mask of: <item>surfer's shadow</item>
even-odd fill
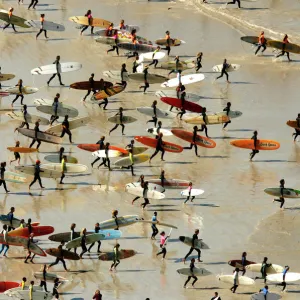
[[[201,155],[200,158],[200,159],[203,158],[223,158],[221,159],[225,158],[229,158],[229,156],[216,155],[214,156],[205,156]]]
[[[251,162],[255,163],[253,162],[259,162],[257,163],[262,162],[271,162],[275,163],[282,162],[280,163],[286,162],[284,163],[289,162],[293,162],[293,163],[298,161],[284,160],[254,160]]]
[[[248,10],[252,11],[261,10],[269,10],[269,8],[259,7],[247,7],[249,8],[244,7],[240,9],[244,10]]]
[[[133,269],[131,270],[118,270],[118,273],[122,272],[124,273],[128,272],[126,273],[131,272],[154,272],[158,271],[154,269],[150,270],[152,269],[146,270]]]
[[[221,206],[218,205],[205,203],[201,204],[200,202],[200,204],[192,203],[193,206],[198,206],[207,207],[218,208]]]
[[[178,212],[176,211],[180,212],[180,210],[178,209],[149,209],[146,211],[153,211],[168,212]]]

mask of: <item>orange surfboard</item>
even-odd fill
[[[27,153],[37,152],[37,149],[33,148],[21,147],[7,147],[8,150],[12,152]]]
[[[295,129],[300,130],[300,129],[297,125],[297,121],[293,121],[289,120],[289,122],[288,120],[286,124],[291,127]]]
[[[34,235],[35,236],[41,236],[50,234],[54,232],[54,228],[51,226],[32,226],[32,232]],[[9,236],[14,236],[29,237],[30,234],[29,231],[28,227],[24,228],[19,228],[9,232],[8,233]]]
[[[258,140],[256,150],[275,150],[279,148],[280,147],[280,143],[276,141],[272,140]],[[243,139],[239,140],[234,140],[230,142],[230,144],[236,147],[245,149],[249,149],[254,150],[254,140],[250,139]]]
[[[99,150],[99,144],[80,144],[76,146],[83,150],[90,151],[88,152],[93,152]],[[128,151],[125,149],[120,147],[114,146],[109,146],[110,151],[111,150],[115,150],[120,152],[124,154],[128,154]]]

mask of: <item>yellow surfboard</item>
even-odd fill
[[[97,18],[92,18],[92,22],[91,26],[98,27],[107,28],[112,22],[103,19]],[[69,18],[69,20],[81,25],[85,25],[85,26],[89,25],[89,22],[87,17],[83,16],[73,16]]]

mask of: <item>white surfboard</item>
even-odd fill
[[[180,80],[183,85],[186,85],[199,82],[205,79],[205,76],[202,74],[191,74],[182,76]],[[171,79],[161,84],[161,87],[177,87],[179,84],[179,78],[177,77],[172,79]]]
[[[43,24],[43,29],[49,31],[65,31],[65,29],[64,25],[56,23],[49,21],[44,21]],[[41,27],[41,21],[37,20],[28,20],[24,22],[27,25],[31,27],[38,28],[40,29]]]
[[[243,113],[240,111],[231,111],[231,109],[228,115],[231,118],[238,118],[238,117],[242,116]],[[221,112],[217,112],[216,115],[220,116],[224,116],[222,115],[226,116],[227,114],[227,112],[223,111]]]
[[[150,188],[147,193],[147,197],[148,199],[152,199],[159,200],[165,198],[165,196],[164,194],[154,190],[150,190]],[[143,188],[139,187],[128,187],[127,189],[126,187],[126,192],[135,196],[137,196],[143,198]]]
[[[164,193],[165,191],[165,189],[161,186],[156,184],[150,183],[148,183],[148,186],[149,190],[155,190],[161,193]],[[141,187],[141,183],[139,182],[134,182],[126,184],[125,189],[133,187]]]
[[[148,53],[143,53],[140,55],[139,56],[140,60],[144,61],[149,60],[147,61],[152,61],[154,59],[158,60],[162,60],[166,55],[166,53],[164,52],[156,52],[153,59],[153,56],[154,52],[146,52]]]
[[[63,117],[66,115],[68,115],[70,119],[71,118],[77,117],[79,113],[77,109],[73,107],[60,104],[59,103],[57,110],[57,116],[62,117]],[[46,114],[53,115],[55,114],[55,110],[54,106],[50,105],[38,105],[36,108],[38,111]]]
[[[281,273],[284,269],[285,268],[279,265],[273,264],[269,267],[266,267],[266,273],[268,274],[272,274]],[[261,272],[261,270],[262,264],[260,263],[256,264],[251,264],[247,266],[246,265],[246,269],[251,271],[254,272]]]
[[[49,64],[51,65],[46,65],[35,68],[31,70],[31,74],[34,75],[47,75],[56,74],[57,72],[56,65],[54,64]],[[77,62],[67,62],[63,63],[60,63],[60,68],[59,66],[58,72],[61,73],[76,71],[80,70],[82,68],[82,64],[81,64]]]
[[[191,196],[196,196],[200,195],[204,193],[204,190],[198,189],[192,189],[191,192]],[[181,195],[184,196],[188,196],[189,194],[189,190],[187,189],[182,191],[181,190]]]
[[[84,126],[90,121],[90,117],[79,117],[74,119],[73,119],[69,121],[69,129],[72,130],[82,126]],[[58,124],[49,128],[44,132],[48,133],[53,134],[60,134],[58,133],[62,132],[62,124]]]
[[[22,94],[31,94],[35,93],[39,91],[39,89],[34,87],[28,86],[23,86],[22,92],[24,93]],[[11,94],[19,94],[19,87],[17,86],[12,86],[14,87],[10,87],[4,90],[5,92],[9,92]]]
[[[108,70],[110,71],[105,71],[104,70],[103,75],[109,78],[109,79],[120,80],[121,82],[121,71],[113,70]],[[129,79],[129,75],[128,73],[124,73],[123,76],[124,81],[128,81]]]
[[[160,133],[161,133],[165,136],[171,136],[173,135],[172,132],[166,129],[160,128]],[[148,128],[146,131],[151,134],[153,135],[157,135],[157,128]]]
[[[241,285],[251,285],[255,284],[255,281],[252,279],[246,276],[238,276],[238,284]],[[233,284],[234,282],[234,276],[232,275],[220,275],[216,277],[221,281],[225,283]]]
[[[158,98],[165,97],[177,98],[177,94],[176,90],[167,90],[163,91],[157,91],[155,94]],[[200,100],[201,98],[202,97],[196,94],[190,93],[186,93],[185,99],[191,102],[196,102]]]
[[[41,171],[44,171],[40,173],[40,177],[45,178],[60,178],[61,176],[61,170],[59,171],[54,171],[46,169],[41,168]],[[28,166],[15,166],[15,169],[19,172],[27,174],[34,175],[35,170],[35,166],[31,165],[26,165]]]
[[[236,64],[230,64],[228,68],[225,70],[228,72],[232,72],[237,70],[240,69],[240,65]],[[213,71],[216,72],[221,72],[223,67],[222,63],[221,65],[217,65],[212,68]]]
[[[172,119],[176,118],[176,114],[172,112],[165,110],[163,110],[156,108],[156,114],[158,118]],[[153,108],[151,107],[137,107],[136,110],[141,113],[151,117],[153,116]]]
[[[294,282],[300,280],[300,273],[287,272],[287,273],[285,277],[285,282]],[[282,273],[279,273],[275,274],[267,275],[267,280],[273,282],[282,282],[283,280],[283,275]]]
[[[49,124],[49,120],[45,118],[39,116],[28,114],[27,113],[26,119],[28,123],[35,124],[35,122],[39,121],[39,124],[42,125],[47,125]],[[17,120],[23,122],[24,120],[24,116],[22,112],[18,111],[14,111],[12,112],[6,113],[7,116],[14,120]]]
[[[121,151],[113,150],[108,150],[108,156],[109,158],[118,157],[122,155],[123,153],[119,152]],[[94,152],[93,151],[92,156],[101,158],[105,158],[106,156],[105,150],[99,150]]]
[[[83,173],[87,171],[88,169],[88,167],[84,165],[80,164],[74,164],[66,163],[66,169],[65,173]],[[41,164],[41,168],[47,170],[56,171],[61,172],[62,170],[61,163],[51,163],[47,164]]]

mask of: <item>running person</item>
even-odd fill
[[[36,40],[37,40],[39,35],[43,32],[44,32],[45,38],[48,39],[47,34],[47,30],[44,29],[45,15],[46,14],[42,14],[40,15],[40,19],[41,25],[40,30],[37,34],[36,36]]]
[[[33,148],[32,147],[35,143],[36,142],[37,142],[37,146],[36,149],[40,149],[39,148],[41,144],[41,142],[38,138],[38,133],[40,132],[39,127],[39,121],[37,121],[36,123],[35,121],[34,133],[35,131],[35,136],[32,141],[29,147],[29,148]]]
[[[18,165],[20,165],[20,161],[21,157],[19,152],[15,151],[14,154],[15,159],[10,161],[10,164],[13,162],[17,161],[18,163]],[[19,148],[20,147],[20,143],[18,140],[15,145],[16,148]]]
[[[12,207],[10,208],[10,212],[7,214],[9,223],[8,229],[11,230],[11,229],[13,230],[15,229],[13,225],[14,215],[15,209],[16,208]]]
[[[27,260],[30,259],[30,262],[33,263],[34,263],[33,260],[35,256],[35,254],[33,254],[32,258],[31,255],[30,247],[33,242],[34,244],[33,239],[34,234],[32,233],[30,233],[27,244],[27,247],[28,253],[24,262],[25,263],[27,263]]]
[[[98,142],[96,144],[100,145],[99,146],[99,150],[104,150],[105,146],[104,142],[105,138],[105,136],[102,136]],[[101,159],[100,157],[97,157],[91,164],[92,168],[94,164]],[[102,158],[103,163],[104,161],[104,165],[106,162],[105,158]]]
[[[126,88],[127,84],[126,78],[126,74],[128,77],[128,73],[126,68],[126,64],[124,63],[123,62],[121,69],[121,74],[120,72],[121,79],[121,83],[117,83],[117,84],[125,86],[123,87]]]
[[[51,115],[50,120],[50,126],[52,126],[54,122],[58,120],[59,118],[58,113],[59,101],[60,95],[61,94],[57,93],[54,99],[52,104],[53,110],[53,115]]]
[[[226,59],[224,59],[222,68],[221,73],[221,75],[216,78],[216,80],[223,77],[225,73],[226,76],[227,82],[228,83],[230,83],[229,78],[229,76],[226,70],[228,69],[230,65],[228,64]]]
[[[63,155],[63,157],[61,161],[61,172],[62,176],[61,174],[60,184],[64,184],[63,182],[64,176],[65,178],[65,173],[67,170],[67,165],[66,167],[67,160],[67,156],[65,155]]]
[[[31,2],[29,6],[28,5],[28,10],[32,7],[34,10],[36,5],[37,5],[38,1],[39,0],[31,0]]]
[[[259,132],[255,131],[254,130],[252,138],[250,139],[252,139],[254,144],[254,148],[250,154],[250,161],[252,161],[252,160],[257,153],[259,153],[259,150],[257,150],[258,143],[258,139],[257,138],[258,133]]]
[[[257,54],[262,47],[263,49],[261,53],[263,53],[266,49],[266,40],[264,35],[264,31],[261,31],[258,42],[258,46],[256,50],[255,55],[257,55]]]
[[[294,142],[295,142],[298,136],[299,134],[300,136],[300,113],[298,113],[298,115],[296,119],[297,124],[297,128],[295,128],[295,133],[292,134],[293,137],[294,135]]]
[[[156,224],[159,224],[159,221],[157,219],[157,212],[154,212],[154,213],[151,220],[153,223],[151,225],[152,232],[151,239],[154,240],[155,240],[155,238],[159,231],[158,230],[156,226]]]
[[[277,58],[284,55],[286,52],[289,62],[292,61],[290,58],[289,52],[285,51],[286,45],[289,43],[288,36],[286,33],[283,39],[283,43],[282,52],[275,57]]]
[[[197,157],[200,157],[200,155],[198,155],[198,147],[196,143],[197,136],[197,132],[200,131],[197,126],[194,126],[193,129],[193,134],[192,141],[190,145],[190,147],[184,147],[184,149],[189,149],[191,150],[194,146],[195,150],[195,153]]]
[[[163,170],[161,170],[160,179],[161,185],[163,188],[166,180],[165,175],[165,171]]]
[[[203,54],[204,53],[200,52],[198,54],[197,52],[196,64],[195,68],[196,70],[197,73],[202,67],[202,60]]]
[[[239,284],[239,279],[238,281],[239,274],[239,270],[240,272],[239,268],[235,268],[233,275],[233,282],[234,280],[233,286],[229,289],[233,292],[231,293],[235,293],[236,290]]]
[[[114,259],[112,264],[109,270],[109,271],[113,271],[113,267],[116,272],[116,268],[120,263],[120,254],[119,247],[120,249],[120,244],[117,243],[114,248],[113,250],[114,254]]]
[[[88,19],[88,25],[85,25],[82,29],[80,33],[81,36],[85,30],[88,29],[89,26],[91,26],[91,35],[95,34],[93,33],[94,27],[92,24],[93,24],[93,20],[92,22],[93,19],[91,10],[88,10],[86,14],[85,13],[85,17],[89,18]]]
[[[170,55],[171,47],[172,40],[170,36],[170,32],[168,31],[166,31],[166,37],[165,35],[166,43],[166,47],[161,50],[166,50],[167,52],[168,57]]]
[[[204,124],[201,125],[201,129],[198,129],[198,131],[204,131],[207,138],[209,138],[208,134],[207,123],[206,107],[204,107],[202,108],[202,112],[201,114]]]
[[[198,262],[203,262],[200,260],[201,254],[201,250],[197,248],[196,247],[196,243],[202,239],[199,240],[198,237],[199,233],[199,229],[196,229],[194,234],[193,235],[192,240],[192,244],[190,249],[189,252],[188,252],[183,260],[184,264],[186,260],[191,253],[195,250],[198,254]]]
[[[53,297],[54,295],[55,299],[59,299],[59,297],[58,288],[61,283],[59,280],[59,278],[55,278],[54,281],[54,283],[52,295]]]
[[[3,27],[3,31],[11,25],[12,25],[12,27],[15,33],[16,32],[17,32],[15,28],[15,25],[11,23],[10,22],[11,19],[13,15],[14,8],[10,7],[12,8],[9,8],[8,13],[8,20],[9,20],[7,24]]]
[[[228,118],[229,118],[229,114],[231,109],[231,102],[227,102],[227,104],[225,108],[222,110],[225,111]],[[231,122],[230,118],[228,121],[224,123],[223,129],[224,129],[228,126],[227,125],[231,123]]]
[[[106,143],[104,148],[105,154],[106,157],[103,160],[101,164],[99,164],[98,168],[99,170],[100,166],[104,165],[104,166],[108,167],[109,171],[111,171],[110,164],[109,153],[110,143]]]
[[[280,208],[282,209],[285,202],[284,195],[285,184],[285,180],[283,179],[281,179],[280,182],[280,188],[279,186],[280,192],[280,198],[278,199],[274,199],[273,202],[279,202],[281,203]]]
[[[138,181],[139,182],[140,182],[141,189],[142,188],[144,188],[144,183],[145,183],[144,179],[144,175],[141,175]],[[138,196],[136,197],[132,200],[132,205],[133,205],[135,201],[141,198],[141,197]]]
[[[132,176],[135,176],[133,167],[134,165],[134,157],[133,159],[134,151],[134,140],[131,140],[130,144],[128,144],[125,148],[127,151],[128,149],[129,157],[131,163],[130,165],[126,167],[121,167],[124,168],[131,169]]]
[[[116,44],[112,45],[112,48],[108,50],[107,51],[107,55],[108,53],[108,52],[115,51],[116,51],[116,52],[119,57],[119,49],[118,45],[119,43],[118,30],[114,30],[114,33],[112,37],[115,41],[115,43]]]
[[[266,279],[267,275],[267,268],[271,266],[273,264],[269,264],[268,261],[268,257],[264,257],[261,268],[260,272],[261,272],[262,277],[255,277],[255,279],[253,280],[260,279],[264,279],[264,283],[266,283],[267,277]]]
[[[188,200],[189,202],[189,200],[191,196],[193,186],[192,182],[189,182],[188,191],[188,195],[185,201],[184,200],[184,205]],[[196,196],[192,196],[191,201],[192,203],[193,201],[195,197]]]
[[[7,193],[11,192],[7,189],[5,178],[5,170],[6,172],[5,166],[6,168],[6,162],[1,162],[0,167],[0,187],[3,184],[4,189],[6,193]]]
[[[48,87],[50,83],[57,75],[61,86],[65,86],[64,85],[61,80],[61,71],[60,56],[57,56],[55,61],[52,63],[55,64],[56,68],[56,73],[53,74],[47,82]]]
[[[156,100],[154,101],[153,102],[151,106],[152,109],[153,107],[153,113],[152,120],[149,120],[145,123],[153,122],[155,127],[156,127],[157,123],[157,102]]]
[[[238,8],[241,8],[240,4],[240,0],[233,0],[232,2],[228,2],[227,5],[229,4],[233,4],[237,3],[238,4]]]
[[[163,254],[163,257],[162,259],[163,261],[166,256],[167,252],[166,246],[166,242],[169,237],[170,236],[166,236],[164,231],[163,230],[160,234],[160,245],[161,251],[156,254],[156,256],[158,256],[162,254]]]
[[[285,290],[286,286],[286,280],[285,282],[286,275],[290,268],[288,267],[290,266],[285,266],[283,271],[282,274],[283,275],[283,279],[282,283],[278,284],[275,285],[277,286],[281,286],[283,287],[282,292]]]
[[[4,243],[3,243],[1,247],[0,254],[4,251],[3,256],[6,257],[7,257],[6,255],[9,249],[9,245],[4,242],[8,242],[7,241],[8,227],[6,224],[2,226],[4,227],[3,228],[1,232],[0,233],[1,234],[3,235]],[[5,248],[6,246],[6,250]]]
[[[82,250],[81,254],[80,255],[80,259],[83,259],[83,254],[87,252],[88,250],[86,246],[86,228],[83,228],[80,234],[81,239],[80,243]]]
[[[242,253],[241,263],[243,272],[242,271],[242,276],[244,276],[246,272],[247,258],[247,253],[245,252]]]
[[[17,88],[18,86],[18,93],[16,93],[16,97],[13,100],[11,105],[13,108],[13,105],[20,96],[21,100],[21,105],[23,105],[23,101],[24,97],[23,92],[23,81],[21,78],[16,85]]]
[[[87,94],[84,96],[83,101],[85,101],[88,96],[89,96],[92,91],[94,95],[96,93],[95,84],[94,77],[94,73],[92,73],[88,81],[89,81],[89,88]]]
[[[186,113],[184,106],[185,106],[185,97],[186,93],[185,92],[180,94],[182,95],[180,96],[181,100],[181,108],[180,108],[181,110],[178,114],[177,112],[177,117],[180,116],[180,120],[182,120],[182,116]]]
[[[158,134],[157,141],[156,149],[155,151],[150,158],[149,163],[151,163],[152,158],[153,158],[159,153],[157,152],[162,152],[161,157],[161,161],[164,161],[164,156],[165,152],[164,147],[164,143],[162,139],[163,138],[163,134],[161,132]]]
[[[34,176],[33,180],[30,184],[29,187],[29,191],[31,187],[36,181],[38,181],[41,188],[42,189],[44,188],[42,184],[41,177],[40,178],[40,173],[43,172],[45,172],[40,169],[40,160],[37,160],[34,168]]]
[[[133,73],[137,73],[137,69],[139,65],[140,66],[139,58],[138,54],[137,57],[136,55],[133,63],[132,70]],[[150,64],[149,65],[150,67]]]
[[[56,258],[55,262],[51,263],[48,267],[47,270],[48,270],[53,266],[59,263],[60,262],[62,262],[63,266],[66,272],[67,271],[69,270],[67,269],[65,261],[63,257],[63,250],[64,242],[60,242],[62,243],[58,246],[57,250],[58,248],[58,254]]]
[[[159,52],[160,52],[161,48],[160,46],[157,46],[156,51],[155,49],[152,55],[152,62],[148,65],[149,67],[154,64],[154,68],[156,68],[158,63],[158,59],[155,59],[155,54]]]
[[[122,128],[122,135],[126,135],[124,133],[125,125],[123,123],[123,108],[121,107],[120,106],[119,111],[115,116],[119,116],[119,120],[117,124],[116,122],[116,124],[109,132],[109,136],[110,134],[110,133],[119,127],[119,124]]]
[[[145,181],[144,184],[143,189],[143,193],[144,203],[141,204],[142,209],[144,210],[147,205],[150,204],[147,194],[148,194],[148,181]]]
[[[190,274],[184,285],[184,287],[185,289],[188,282],[189,282],[192,277],[195,280],[192,283],[192,287],[194,287],[194,285],[198,279],[194,274],[195,264],[195,259],[193,258],[191,259],[190,268]]]
[[[143,71],[144,75],[144,84],[145,84],[144,86],[140,86],[139,89],[143,88],[144,89],[144,93],[145,95],[146,91],[150,86],[148,80],[148,70],[149,66],[147,65],[146,65]]]
[[[72,140],[72,134],[70,130],[70,127],[68,119],[70,117],[67,115],[65,115],[64,121],[62,123],[62,132],[60,136],[61,138],[64,137],[64,136],[66,132],[69,137],[69,140],[71,144],[73,143]]]
[[[46,277],[47,273],[47,266],[45,263],[41,269],[42,275],[42,277],[40,282],[40,286],[41,288],[44,287],[45,292],[48,293],[47,286],[47,275]]]
[[[21,111],[22,111],[24,120],[23,121],[20,126],[15,129],[15,131],[19,129],[19,128],[23,128],[25,125],[28,130],[29,128],[29,124],[27,119],[28,115],[27,109],[27,105],[23,105],[23,107]]]
[[[177,56],[174,58],[175,64],[175,69],[173,69],[168,73],[168,77],[171,76],[169,75],[173,73],[176,72],[174,73],[178,72],[179,68],[180,61],[179,56]]]
[[[99,233],[100,231],[100,224],[98,223],[96,223],[94,229],[95,233]],[[98,244],[97,253],[101,253],[100,249],[101,245],[101,240],[97,241]],[[90,252],[92,248],[95,244],[95,242],[94,242],[89,246],[88,251],[89,252]]]

